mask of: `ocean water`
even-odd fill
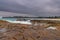
[[[4,20],[9,22],[12,23],[18,23],[23,24],[27,24],[31,25],[32,23],[29,21],[22,21],[24,20],[20,21],[17,21],[18,18],[0,18],[0,20]],[[4,31],[2,30],[0,30],[0,31]]]
[[[0,20],[6,20],[13,21],[17,21],[17,19],[21,19],[20,20],[25,21],[33,19],[47,19],[45,18],[1,18],[0,16]],[[24,19],[25,19],[26,20],[24,20]]]
[[[5,20],[16,21],[18,19],[16,18],[0,18],[0,20]]]

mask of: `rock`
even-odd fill
[[[0,21],[0,40],[60,40],[60,26],[55,26],[53,27],[48,25],[53,25],[51,24],[47,24],[34,26],[33,25],[19,24],[11,23],[3,21]],[[31,26],[33,27],[30,27]],[[57,30],[56,31],[56,29],[57,29]]]

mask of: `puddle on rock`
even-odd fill
[[[2,33],[7,31],[7,29],[5,28],[0,28],[0,32],[2,32]]]

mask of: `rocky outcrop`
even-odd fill
[[[0,40],[60,40],[60,27],[58,26],[53,26],[57,28],[56,30],[47,29],[50,25],[51,27],[51,23],[49,26],[48,24],[42,25],[36,25],[38,26],[31,25],[21,24],[17,24],[11,23],[4,21],[0,21]]]

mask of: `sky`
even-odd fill
[[[14,15],[19,14],[29,15],[38,16],[60,16],[60,0],[0,0],[0,14],[3,15],[4,13],[4,12],[9,12],[10,12],[11,16],[13,13]],[[2,10],[2,14],[1,12]],[[6,14],[8,13],[5,13]],[[8,15],[9,17],[9,14]]]

